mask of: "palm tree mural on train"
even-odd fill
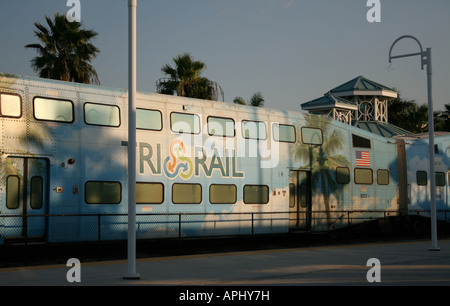
[[[328,230],[332,229],[331,215],[330,210],[330,194],[334,194],[338,197],[339,186],[336,182],[335,177],[335,171],[336,167],[340,167],[349,166],[350,164],[346,156],[338,153],[343,151],[344,147],[344,143],[342,139],[342,134],[336,129],[329,131],[329,119],[318,115],[306,114],[305,118],[308,127],[318,128],[322,130],[323,136],[323,141],[322,145],[314,145],[304,144],[300,141],[294,150],[294,159],[302,163],[302,169],[309,168],[311,171],[311,180],[312,190],[322,195],[326,211],[327,227]]]

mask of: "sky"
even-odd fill
[[[256,92],[260,91],[265,100],[265,107],[287,110],[301,110],[301,104],[320,97],[333,88],[361,75],[369,79],[398,90],[401,97],[422,104],[428,103],[426,65],[422,71],[419,56],[398,59],[388,62],[389,49],[396,39],[404,35],[412,35],[419,40],[424,50],[432,48],[433,106],[434,111],[444,110],[444,104],[450,104],[450,0],[379,0],[379,22],[368,22],[367,13],[375,8],[366,0],[169,0],[160,1],[137,0],[137,90],[141,92],[156,92],[156,80],[166,76],[160,71],[163,65],[173,63],[172,59],[179,54],[190,53],[192,57],[205,63],[207,68],[202,75],[222,86],[227,103],[238,96],[248,99]],[[80,0],[80,19],[85,29],[95,30],[99,34],[93,42],[101,51],[93,63],[103,86],[127,89],[128,83],[128,0]],[[71,8],[66,0],[0,0],[0,72],[37,77],[29,62],[37,53],[24,45],[39,42],[34,35],[34,22],[45,24],[45,16],[53,17],[56,12],[66,15]],[[420,52],[420,46],[411,39],[403,39],[394,46],[393,55]]]

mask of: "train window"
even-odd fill
[[[289,207],[294,208],[296,204],[296,198],[295,200],[296,193],[296,185],[294,183],[290,183],[289,186]]]
[[[214,184],[210,185],[210,203],[213,204],[232,204],[236,203],[237,199],[237,189],[236,185],[217,184]]]
[[[352,134],[352,141],[353,147],[366,148],[371,148],[371,146],[370,139],[365,138],[354,134]]]
[[[43,204],[43,178],[39,176],[34,176],[33,178],[32,176],[30,183],[31,187],[30,206],[33,209],[38,209],[42,208]]]
[[[377,172],[377,183],[380,185],[388,185],[389,183],[389,170],[385,169],[378,169]]]
[[[208,134],[212,136],[216,136],[233,137],[235,136],[235,123],[233,119],[229,118],[215,117],[211,116],[207,118],[208,126]]]
[[[427,172],[425,171],[417,171],[416,173],[416,177],[417,185],[422,186],[426,186],[427,184]]]
[[[445,186],[445,173],[441,172],[436,172],[435,175],[435,180],[436,186]]]
[[[121,201],[121,184],[118,182],[96,181],[88,181],[85,185],[85,199],[86,203],[91,204],[119,204]]]
[[[152,183],[136,182],[136,204],[162,204],[164,200],[164,185],[161,183]]]
[[[172,187],[172,202],[175,204],[200,204],[202,200],[202,186],[199,184],[176,183],[175,183]]]
[[[86,124],[93,125],[105,126],[114,127],[120,127],[120,111],[119,107],[113,105],[109,105],[90,103],[84,103],[84,119]]]
[[[21,104],[21,97],[18,95],[0,93],[0,116],[9,117],[13,117],[17,118],[21,117],[22,113]]]
[[[274,123],[273,125],[272,134],[273,132],[273,137],[275,141],[286,142],[294,143],[296,140],[296,131],[294,126],[282,124]]]
[[[269,201],[269,187],[265,185],[245,185],[244,188],[244,203],[247,204],[267,204]]]
[[[318,128],[302,127],[301,131],[302,141],[305,144],[318,145],[322,145],[323,141],[323,139],[322,130]]]
[[[151,130],[160,131],[162,130],[162,115],[160,111],[154,110],[140,109],[136,109],[136,128],[139,129]]]
[[[244,120],[241,122],[242,132],[242,136],[246,139],[252,139],[263,140],[267,139],[266,126],[267,125],[263,122],[259,121],[254,121]]]
[[[178,133],[199,134],[200,132],[200,120],[198,115],[185,113],[180,113],[172,112],[171,115],[171,130],[174,132]]]
[[[350,183],[350,169],[347,167],[337,167],[336,170],[336,182],[339,184],[346,184]]]
[[[35,119],[40,120],[48,121],[63,122],[72,123],[74,120],[74,116],[73,103],[68,100],[62,100],[46,98],[41,98],[37,97],[33,99],[34,107],[34,115]]]
[[[364,184],[369,185],[373,183],[373,176],[372,169],[362,168],[355,168],[354,171],[354,179],[356,184]]]
[[[9,209],[16,209],[19,207],[20,191],[20,179],[17,175],[12,175],[7,177],[6,186],[6,207]]]

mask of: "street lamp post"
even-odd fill
[[[430,179],[430,199],[431,221],[432,245],[429,251],[439,251],[440,249],[437,244],[437,233],[436,210],[436,192],[435,181],[434,158],[434,123],[433,112],[432,89],[432,75],[431,52],[431,48],[427,48],[424,52],[422,46],[416,37],[405,35],[400,37],[391,45],[389,53],[389,64],[393,59],[414,56],[421,56],[421,68],[423,71],[423,66],[427,65],[427,79],[428,101],[428,115],[429,137],[429,157]],[[409,38],[414,40],[419,44],[420,52],[401,55],[392,56],[391,53],[394,46],[397,42],[405,38]]]
[[[140,275],[136,271],[136,187],[136,74],[136,14],[137,0],[129,0],[128,4],[129,10],[129,86],[128,93],[129,97],[128,114],[128,185],[128,265],[127,273],[124,275],[124,279],[139,279]]]

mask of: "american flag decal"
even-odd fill
[[[370,153],[367,151],[356,151],[356,166],[359,167],[370,167]]]

